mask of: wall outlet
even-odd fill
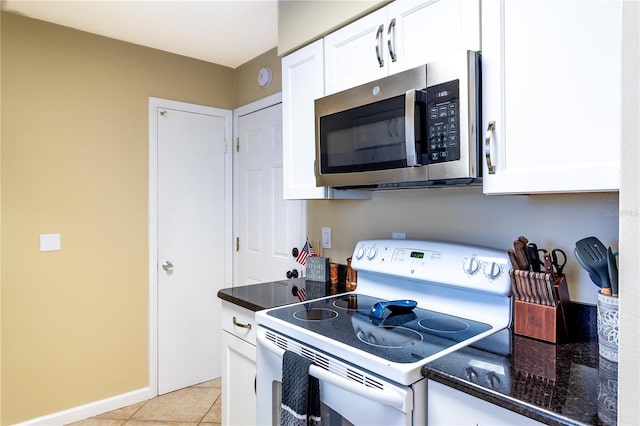
[[[393,232],[392,235],[392,239],[406,239],[406,233],[402,232]]]
[[[326,248],[329,249],[331,248],[331,228],[329,227],[322,227],[322,248]]]

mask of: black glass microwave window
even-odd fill
[[[427,137],[426,152],[423,151],[422,164],[429,164],[460,160],[460,128],[459,80],[454,80],[427,88]]]
[[[405,94],[395,97],[321,117],[320,122],[320,139],[321,173],[346,173],[400,168],[407,166],[405,142],[406,138],[405,123]],[[416,146],[424,137],[424,118],[425,102],[423,93],[417,91],[415,119]]]

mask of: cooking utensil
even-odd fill
[[[417,302],[413,300],[396,300],[392,301],[381,301],[374,304],[371,309],[369,313],[370,316],[379,319],[381,319],[385,310],[388,309],[394,314],[406,313],[410,312],[417,306]]]
[[[540,272],[540,268],[542,264],[540,260],[537,245],[534,243],[529,242],[526,247],[527,247],[527,253],[530,265],[530,270],[533,272]]]
[[[538,278],[540,274],[535,272],[529,272],[529,284],[532,289],[534,303],[539,304],[544,304],[544,297],[541,291],[542,290],[539,282]]]
[[[508,249],[507,253],[508,253],[509,258],[512,265],[512,269],[521,269],[517,259],[515,255],[515,251],[511,249]]]
[[[514,268],[510,269],[509,272],[510,277],[511,281],[511,287],[513,295],[517,300],[521,300],[521,296],[519,291],[518,288],[516,280],[515,272],[518,268],[514,269],[515,265],[514,264]],[[512,252],[514,251],[510,250],[508,250]],[[513,264],[513,259],[512,262]]]
[[[545,276],[545,281],[548,297],[549,303],[550,301],[550,306],[556,306],[559,300],[556,296],[556,292],[554,290],[554,286],[555,282],[554,278],[552,274],[546,273]]]
[[[602,287],[602,284],[600,278],[592,266],[584,262],[582,258],[579,254],[577,248],[574,248],[574,255],[575,255],[578,262],[583,269],[588,272],[591,279],[598,287]]]
[[[519,269],[524,270],[528,270],[530,263],[526,253],[526,245],[523,241],[519,240],[515,240],[513,244],[514,248],[515,255],[519,266]]]
[[[543,255],[543,261],[545,272],[551,274],[555,277],[554,264],[552,259],[551,254],[545,251]]]
[[[532,300],[529,293],[529,289],[527,283],[527,277],[528,271],[520,270],[515,271],[516,279],[516,284],[519,291],[520,296],[520,300],[526,301],[527,302],[531,302]]]
[[[618,270],[615,257],[610,246],[607,250],[608,270],[608,277],[609,277],[612,294],[614,296],[618,296]]]
[[[567,262],[567,258],[566,254],[563,250],[559,249],[553,249],[551,252],[551,257],[553,265],[556,269],[556,276],[563,276],[563,270]]]
[[[606,295],[611,295],[611,290],[609,278],[608,268],[607,251],[601,241],[595,237],[587,237],[577,242],[574,252],[579,261],[582,266],[586,265],[591,268],[585,268],[590,275],[598,276],[601,284],[601,292]],[[592,276],[592,281],[595,281]]]

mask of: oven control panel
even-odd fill
[[[506,294],[510,293],[509,260],[506,252],[489,248],[443,242],[407,240],[368,240],[359,242],[354,251],[351,267],[356,270],[390,275],[398,277],[444,284],[498,294]]]

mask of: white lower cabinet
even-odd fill
[[[467,425],[474,425],[478,426],[487,425],[542,425],[542,423],[490,403],[432,380],[428,380],[428,419],[427,423],[429,426],[452,425],[462,426]]]
[[[256,425],[256,372],[255,321],[253,312],[244,308],[222,301],[222,334],[223,354],[222,383],[222,425]]]

